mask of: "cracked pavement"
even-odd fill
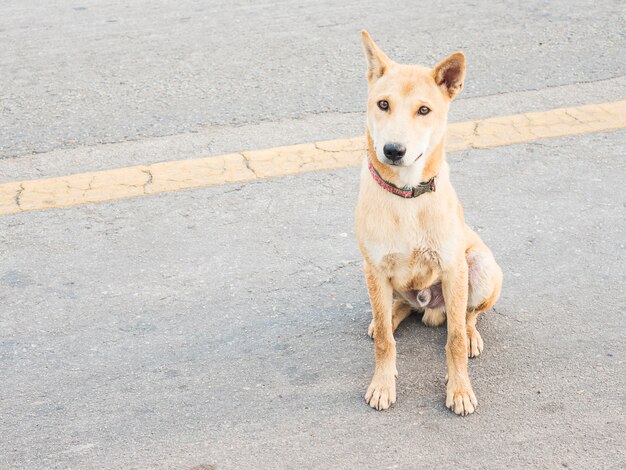
[[[157,163],[153,165],[123,168],[30,181],[0,184],[0,214],[97,202],[234,182],[354,166],[358,166],[364,155],[366,146],[364,136],[253,151],[246,151],[221,156]],[[560,109],[451,124],[448,129],[446,143],[447,152],[502,146],[545,138],[580,134],[626,128],[626,100]]]
[[[398,329],[398,403],[386,412],[372,411],[362,399],[373,370],[373,346],[366,334],[371,315],[352,224],[359,170],[348,168],[190,190],[91,205],[2,216],[0,291],[0,368],[2,373],[0,467],[190,468],[207,464],[219,468],[467,468],[622,468],[624,464],[624,334],[624,185],[626,130],[486,149],[470,149],[450,155],[454,183],[463,201],[467,220],[491,246],[505,273],[505,288],[496,308],[478,320],[486,351],[469,365],[480,408],[474,416],[460,419],[444,408],[445,328],[427,328],[412,317]]]
[[[423,2],[407,8],[406,2],[224,2],[33,2],[6,1],[0,19],[0,74],[0,209],[18,212],[0,217],[0,468],[179,468],[211,470],[246,468],[549,468],[622,469],[626,466],[625,335],[626,130],[599,124],[592,110],[625,99],[626,85],[622,2],[614,1],[438,2]],[[468,56],[467,87],[452,106],[450,119],[458,133],[450,138],[452,176],[468,221],[493,250],[505,274],[502,300],[477,323],[486,345],[482,356],[469,364],[479,407],[474,415],[461,419],[444,408],[445,328],[426,328],[413,316],[398,328],[398,402],[387,412],[372,411],[362,398],[374,368],[374,348],[366,333],[371,316],[353,225],[359,170],[350,166],[362,153],[365,95],[364,66],[358,31],[364,26],[397,61],[431,64],[457,49]],[[49,190],[59,191],[73,207],[30,211],[51,200]],[[591,112],[548,115],[543,111],[592,105]],[[111,190],[131,198],[93,204],[110,196]],[[206,187],[166,192],[200,180]],[[313,159],[326,154],[329,168]],[[277,154],[289,163],[275,165]]]

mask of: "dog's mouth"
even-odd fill
[[[411,166],[409,165],[405,165],[403,162],[404,159],[400,159],[402,160],[394,161],[389,161],[388,164],[392,166]],[[421,153],[411,164],[411,165],[418,161],[423,155],[423,153]]]

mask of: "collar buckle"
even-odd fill
[[[411,188],[411,197],[414,198],[419,196],[427,192],[436,192],[435,177],[434,177],[429,180],[421,183],[417,186]]]

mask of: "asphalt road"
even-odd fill
[[[317,115],[335,116],[364,110],[364,66],[358,30],[365,27],[396,60],[432,64],[457,49],[468,54],[469,70],[463,99],[607,80],[623,76],[626,69],[624,26],[626,11],[622,0],[473,2],[466,0],[427,2],[333,1],[305,2],[293,0],[273,1],[151,1],[3,1],[0,19],[0,130],[0,157],[11,157],[85,145],[140,140],[147,137],[212,132],[224,126],[233,127],[230,140],[233,150],[240,150],[236,128],[246,124],[307,119]],[[326,131],[335,128],[336,122],[325,122]],[[215,151],[210,142],[203,149],[209,154]]]
[[[480,411],[463,419],[444,408],[445,329],[429,329],[410,319],[398,329],[398,403],[387,412],[372,411],[361,398],[373,372],[373,346],[366,334],[371,315],[353,230],[352,214],[357,192],[357,170],[351,169],[159,195],[110,203],[3,216],[0,306],[1,427],[0,466],[26,468],[186,468],[202,464],[225,468],[624,468],[625,413],[624,282],[625,191],[623,187],[625,131],[455,154],[451,159],[456,187],[465,203],[466,217],[492,247],[505,272],[505,288],[496,309],[478,321],[487,349],[470,367]]]
[[[461,419],[444,408],[445,329],[429,329],[412,317],[398,329],[398,403],[385,413],[370,410],[362,398],[374,368],[373,344],[366,334],[371,315],[352,224],[358,179],[355,168],[0,217],[0,468],[540,468],[623,469],[626,465],[625,337],[626,130],[450,154],[454,183],[463,201],[467,220],[491,247],[504,270],[505,287],[496,308],[478,321],[486,349],[469,367],[480,406],[476,414]],[[356,135],[363,129],[364,67],[357,30],[365,26],[397,60],[432,62],[458,48],[468,53],[470,68],[466,91],[452,109],[452,121],[626,98],[623,2],[569,2],[563,1],[490,4],[464,1],[408,6],[400,3],[196,2],[3,2],[0,20],[0,183],[11,181]]]

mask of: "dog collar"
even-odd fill
[[[428,180],[429,181],[419,183],[419,185],[412,187],[407,186],[400,188],[383,179],[370,160],[368,162],[369,169],[375,181],[384,189],[398,196],[405,198],[415,198],[427,192],[435,192],[436,190],[435,180],[436,176]]]

